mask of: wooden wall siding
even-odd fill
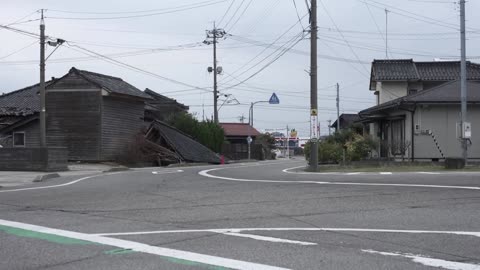
[[[143,125],[144,109],[144,101],[134,101],[129,99],[125,99],[110,97],[103,97],[102,120],[102,143],[101,154],[102,160],[115,160],[124,151],[125,151],[135,135],[140,131]]]
[[[100,90],[96,91],[84,91],[80,90],[76,91],[71,91],[71,89],[65,89],[68,91],[63,92],[59,90],[47,91],[46,101],[47,113],[47,141],[49,146],[58,147],[68,147],[68,158],[70,160],[98,161],[100,157],[100,141],[101,107]]]
[[[14,130],[10,132],[0,134],[0,137],[5,137],[10,136],[9,138],[2,141],[0,143],[3,147],[12,148],[13,146],[13,133],[16,132],[25,132],[25,138],[26,146],[24,147],[33,148],[40,147],[39,121],[37,120],[36,120]]]
[[[31,148],[40,147],[40,136],[39,121],[37,120],[32,122],[28,124],[15,130],[14,132],[25,132],[25,139],[26,147]],[[13,140],[12,142],[12,147],[13,145]],[[12,134],[13,136],[13,131]]]
[[[85,80],[81,77],[75,74],[69,74],[68,76],[64,77],[64,78],[48,88],[49,89],[61,90],[70,91],[73,89],[81,90],[88,89],[98,89],[98,87]]]

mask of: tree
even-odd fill
[[[216,153],[220,153],[222,149],[222,146],[225,140],[224,131],[222,127],[214,122],[209,120],[200,122],[192,114],[186,113],[178,113],[174,114],[167,118],[166,122],[170,125],[176,128],[190,136],[200,143],[204,145]]]

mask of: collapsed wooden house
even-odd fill
[[[215,153],[208,148],[182,132],[160,121],[153,121],[149,127],[145,136],[146,140],[146,150],[150,152],[150,154],[154,153],[159,161],[163,162],[162,166],[166,163],[190,162],[201,163],[220,164],[220,159],[219,155]]]

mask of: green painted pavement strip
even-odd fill
[[[27,230],[11,227],[0,225],[0,230],[8,234],[26,238],[29,238],[43,240],[54,243],[68,245],[98,245],[92,242],[71,238],[50,234],[43,233]]]
[[[0,225],[0,230],[10,235],[18,236],[19,237],[35,239],[47,241],[53,243],[67,245],[99,245],[98,243],[61,236],[50,234],[32,231],[8,226]],[[183,265],[193,266],[197,266],[205,269],[212,270],[229,270],[228,268],[220,267],[192,261],[179,259],[170,257],[160,256],[170,262]],[[134,253],[136,252],[128,249],[115,249],[113,250],[105,251],[104,254],[111,255],[118,255]]]
[[[126,254],[135,253],[137,252],[130,249],[125,249],[119,248],[121,249],[115,249],[103,252],[105,253],[103,254],[112,255],[121,255]]]
[[[185,260],[175,258],[167,257],[163,257],[167,260],[174,263],[179,264],[191,266],[197,266],[201,267],[205,269],[212,270],[229,270],[231,269],[223,267],[210,265],[202,263],[201,263]]]

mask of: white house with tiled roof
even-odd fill
[[[376,60],[372,63],[370,88],[377,96],[377,105],[360,112],[359,115],[370,135],[379,140],[379,148],[376,154],[383,158],[400,157],[406,159],[431,161],[441,160],[447,157],[459,157],[461,153],[461,145],[458,135],[457,125],[460,121],[460,62],[456,61],[440,62],[415,62],[411,60]],[[467,66],[468,80],[468,119],[472,124],[472,131],[473,135],[469,149],[469,158],[480,159],[480,65],[469,62]]]

